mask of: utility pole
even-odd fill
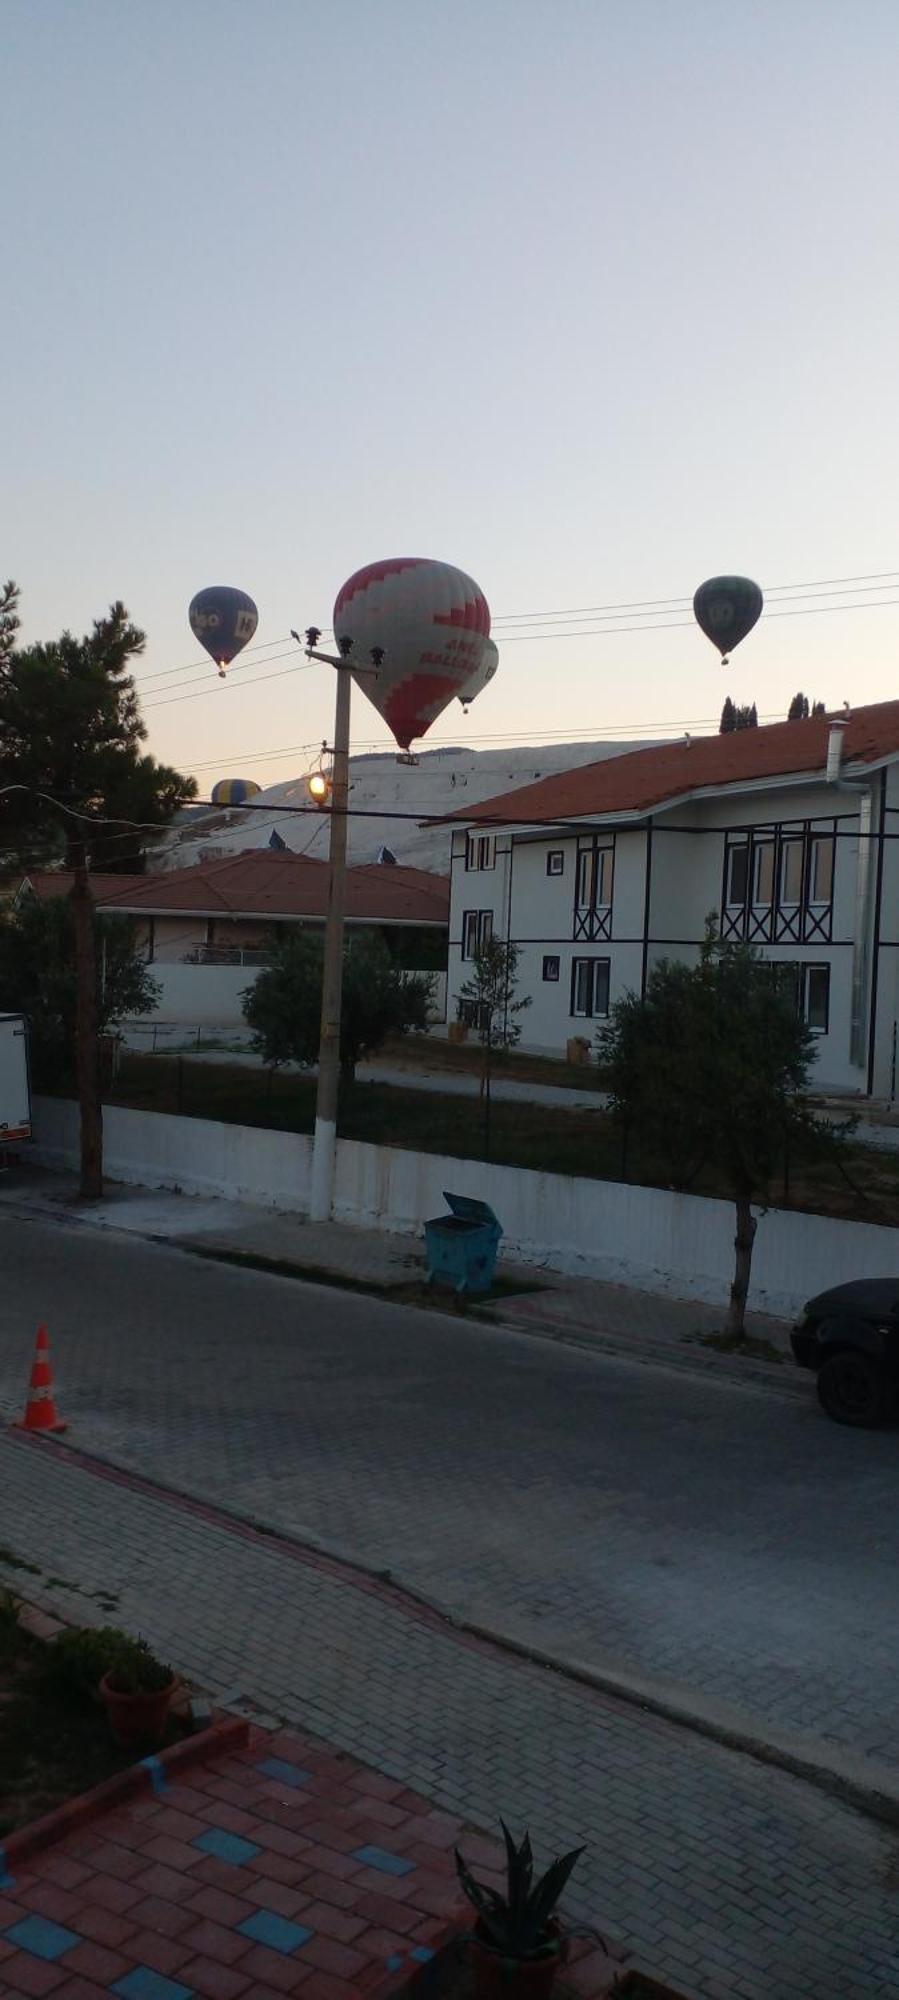
[[[319,1061],[309,1213],[310,1221],[329,1221],[332,1209],[335,1168],[340,1058],[340,1032],[345,918],[349,739],[352,682],[348,651],[330,662],[337,673],[337,682],[330,805],[328,906],[325,935]],[[307,657],[329,660],[330,656],[315,652],[314,642],[307,647]],[[311,627],[307,639],[316,631]]]
[[[333,666],[337,675],[337,686],[331,780],[329,846],[329,891],[325,934],[318,1076],[309,1213],[310,1221],[328,1221],[331,1215],[335,1172],[340,1061],[340,1037],[345,919],[349,778],[348,774],[352,673],[377,673],[385,655],[379,646],[370,650],[371,668],[351,665],[352,639],[338,637],[338,656],[316,650],[321,630],[312,626],[306,632],[306,656]]]
[[[95,918],[84,839],[69,842],[73,877],[71,896],[73,914],[76,985],[76,1081],[80,1110],[80,1195],[86,1199],[99,1199],[103,1193],[103,1123],[99,1068],[99,1034]]]

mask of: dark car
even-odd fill
[[[827,1414],[837,1422],[858,1427],[875,1427],[894,1413],[899,1393],[899,1278],[852,1281],[823,1292],[809,1301],[790,1335],[794,1356],[798,1366],[817,1370],[818,1398]]]

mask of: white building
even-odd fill
[[[628,991],[643,991],[650,967],[661,958],[696,960],[707,916],[714,911],[724,937],[748,939],[769,959],[795,967],[797,1002],[818,1038],[817,1086],[885,1098],[895,1093],[899,966],[899,701],[864,707],[838,718],[817,718],[655,746],[551,777],[480,805],[453,833],[448,980],[449,1018],[459,1018],[459,989],[470,975],[478,944],[490,931],[520,946],[519,995],[530,993],[533,1004],[521,1018],[522,1047],[563,1055],[572,1036],[592,1038],[612,1003]]]

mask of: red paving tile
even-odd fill
[[[172,1977],[190,1955],[190,1951],[182,1939],[171,1938],[151,1931],[140,1931],[133,1935],[129,1945],[129,1954],[136,1964],[146,1965],[165,1976]]]
[[[131,1916],[127,1917],[97,1905],[87,1905],[79,1908],[77,1924],[72,1925],[85,1938],[114,1949],[121,1946],[134,1933],[136,1926]]]
[[[252,1988],[254,2000],[260,1985],[265,1985],[283,1995],[303,1990],[311,1969],[308,1964],[290,1956],[285,1956],[263,1945],[254,1945],[240,1962],[240,1970],[246,1973]]]
[[[250,1979],[237,1967],[230,1968],[209,1960],[197,1958],[182,1965],[179,1976],[181,1983],[192,1989],[206,2000],[237,2000],[240,1995],[250,1993]],[[253,1992],[259,1993],[258,1985]]]
[[[52,1993],[61,1986],[67,1974],[57,1965],[49,1964],[24,1952],[17,1951],[3,1962],[3,1979],[10,1991],[18,1995],[40,1996]]]
[[[206,1885],[191,1897],[186,1909],[225,1925],[234,1927],[252,1914],[255,1904],[245,1898],[236,1896],[211,1885]]]
[[[66,1968],[107,1987],[131,1969],[136,1961],[97,1942],[87,1941],[67,1953],[65,1959]]]

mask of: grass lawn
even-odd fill
[[[481,1076],[482,1050],[476,1038],[461,1044],[455,1044],[435,1035],[411,1034],[387,1040],[375,1060],[393,1068],[416,1069]],[[523,1082],[536,1082],[564,1088],[602,1092],[605,1086],[603,1073],[593,1058],[583,1066],[558,1059],[502,1049],[493,1053],[493,1071],[495,1076]]]
[[[309,1134],[314,1126],[315,1078],[227,1064],[195,1064],[169,1057],[127,1054],[109,1102],[144,1109]],[[492,1105],[490,1155],[493,1162],[555,1173],[665,1187],[669,1182],[663,1165],[631,1146],[625,1168],[620,1137],[602,1107],[561,1108],[497,1101]],[[346,1138],[473,1160],[485,1158],[483,1110],[477,1099],[371,1083],[359,1083],[341,1092],[340,1133]],[[790,1161],[788,1202],[781,1182],[772,1189],[772,1202],[844,1218],[899,1225],[899,1155],[855,1146],[846,1156],[851,1185],[835,1163]],[[727,1196],[709,1172],[700,1172],[689,1184],[689,1193]]]

